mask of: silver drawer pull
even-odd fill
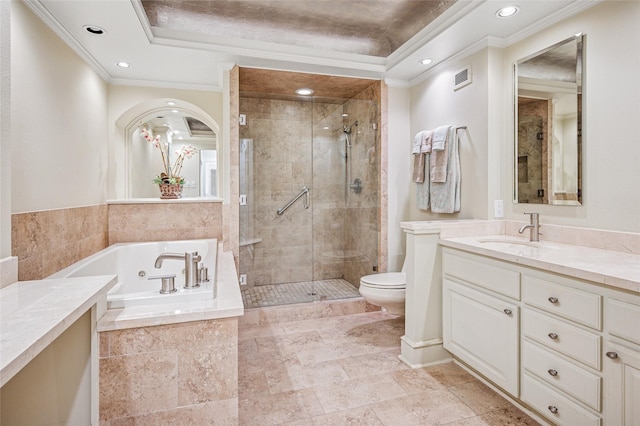
[[[606,356],[611,359],[616,359],[618,358],[618,354],[615,352],[606,352]]]
[[[554,340],[558,339],[558,334],[551,332],[553,333],[549,333],[548,336],[549,338]]]
[[[548,406],[549,411],[554,414],[557,414],[558,412],[558,408],[554,406]]]
[[[551,369],[549,369],[548,372],[550,375],[554,377],[558,375],[558,374],[557,370]]]
[[[504,309],[504,311],[503,311],[506,315],[510,315],[512,314],[512,310],[508,309]]]
[[[550,303],[554,304],[558,303],[558,298],[554,297],[549,297],[548,300]]]

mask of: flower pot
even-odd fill
[[[174,184],[160,183],[159,187],[161,195],[160,198],[163,199],[177,199],[182,197],[182,192],[183,184]]]

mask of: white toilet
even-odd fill
[[[385,308],[390,314],[399,315],[404,315],[405,307],[406,283],[406,275],[403,264],[402,272],[392,272],[375,274],[364,276],[360,279],[360,283],[359,292],[368,303]]]

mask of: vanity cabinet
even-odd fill
[[[443,346],[514,397],[518,397],[519,381],[519,307],[516,299],[504,295],[519,296],[519,273],[502,268],[498,264],[480,262],[463,254],[444,253],[443,304]]]
[[[582,280],[444,246],[443,251],[443,345],[458,359],[513,397],[514,401],[528,407],[551,423],[559,425],[640,426],[640,295]]]
[[[606,379],[605,386],[605,424],[627,426],[640,425],[640,298],[636,299],[629,298],[625,301],[612,298],[607,300],[606,309],[606,320],[609,326],[604,348],[605,357],[603,363],[603,368]]]

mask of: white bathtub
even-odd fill
[[[115,244],[68,267],[47,278],[59,278],[114,274],[118,274],[118,282],[107,296],[108,310],[135,306],[176,303],[214,298],[215,277],[217,253],[217,239],[207,239],[205,240],[192,240],[138,243],[123,243]],[[208,268],[209,282],[200,283],[200,287],[193,289],[184,289],[184,261],[165,259],[158,270],[154,266],[156,258],[163,252],[182,253],[197,251],[202,258],[201,263]],[[161,283],[160,279],[148,280],[151,276],[175,274],[176,293],[160,294]]]

